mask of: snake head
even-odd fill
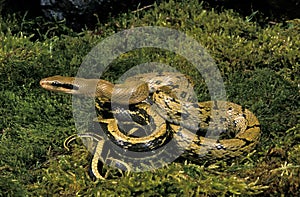
[[[70,94],[84,95],[89,96],[94,96],[97,90],[96,89],[97,85],[100,80],[98,79],[89,79],[70,77],[61,76],[57,75],[58,76],[54,76],[42,79],[40,82],[41,87],[47,90],[58,92],[60,92]],[[114,86],[108,82],[103,85],[106,88],[112,86],[110,87]]]
[[[41,87],[42,87],[47,90],[58,92],[68,93],[69,94],[73,94],[77,91],[79,90],[79,86],[75,84],[74,83],[74,77],[66,77],[60,76],[56,75],[58,76],[54,76],[42,79],[40,82]]]

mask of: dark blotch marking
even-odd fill
[[[154,83],[157,85],[159,85],[163,82],[159,80],[158,80]]]
[[[216,110],[219,109],[218,104],[217,106],[217,101],[214,100],[213,103],[212,109]]]
[[[218,118],[220,119],[221,123],[227,122],[227,119],[223,117]]]
[[[182,92],[180,95],[181,98],[185,98],[187,95],[187,93],[183,91]]]
[[[212,120],[210,116],[207,116],[204,122],[208,124],[210,124],[208,123]]]
[[[196,108],[200,108],[199,107],[198,103],[194,103],[193,102],[192,107]]]
[[[179,89],[179,85],[178,84],[176,85],[172,85],[172,88],[177,89]]]

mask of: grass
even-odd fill
[[[0,125],[0,196],[112,196],[236,196],[259,195],[276,196],[283,194],[290,196],[299,196],[300,147],[299,142],[300,132],[299,55],[300,41],[299,31],[300,25],[298,19],[281,24],[261,26],[247,18],[242,17],[230,10],[226,10],[217,13],[213,10],[205,10],[197,1],[185,2],[169,1],[138,12],[128,12],[103,24],[99,23],[94,31],[86,30],[76,33],[61,24],[49,24],[47,31],[32,21],[24,21],[15,17],[0,20],[0,73],[1,85],[0,100],[1,104],[0,111],[1,120]],[[64,148],[63,143],[67,137],[76,133],[72,112],[72,96],[47,92],[39,87],[39,79],[54,75],[74,76],[86,55],[100,41],[118,31],[131,28],[150,25],[163,26],[179,30],[191,36],[204,46],[217,63],[225,84],[228,100],[239,104],[251,110],[258,118],[262,126],[262,137],[258,146],[251,154],[228,163],[222,161],[210,166],[198,165],[185,161],[179,161],[151,172],[131,173],[121,173],[116,170],[111,170],[107,180],[94,182],[89,178],[88,173],[91,156],[79,139],[71,144],[70,152]],[[203,85],[203,81],[194,71],[185,59],[173,53],[154,49],[144,49],[128,53],[116,59],[104,75],[108,79],[113,80],[132,66],[145,62],[154,61],[167,63],[184,73],[189,74],[197,83],[196,89],[200,101],[208,100],[207,88]],[[17,29],[21,21],[23,29]]]

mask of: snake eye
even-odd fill
[[[172,102],[175,101],[175,98],[171,97],[170,99]]]
[[[59,83],[57,81],[53,81],[51,84],[51,85],[57,87],[55,86],[59,86]]]

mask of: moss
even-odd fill
[[[286,194],[292,196],[299,195],[299,99],[300,72],[299,67],[299,24],[297,20],[275,25],[263,27],[242,17],[230,10],[217,13],[213,10],[205,10],[197,1],[183,2],[168,1],[134,13],[128,12],[104,24],[100,23],[94,31],[84,31],[76,33],[59,23],[48,35],[38,34],[18,26],[22,20],[12,17],[1,21],[0,32],[1,45],[0,50],[1,107],[0,138],[0,188],[0,196],[44,196],[49,195],[76,196],[108,196],[112,195],[121,196],[192,196],[273,195]],[[72,112],[71,96],[48,92],[39,88],[39,80],[44,77],[54,75],[74,76],[85,56],[98,42],[120,30],[147,25],[158,25],[177,29],[191,36],[205,47],[217,63],[225,83],[228,100],[242,105],[254,112],[262,126],[262,137],[256,150],[245,157],[226,163],[221,161],[208,167],[193,164],[188,161],[178,161],[156,171],[137,173],[126,173],[110,169],[107,180],[94,182],[89,177],[88,172],[91,156],[79,139],[71,144],[70,151],[64,150],[63,143],[68,136],[76,133]],[[156,61],[169,64],[182,72],[190,75],[195,81],[200,100],[208,100],[209,96],[203,78],[192,69],[187,60],[173,53],[154,49],[143,49],[124,54],[113,62],[105,74],[106,78],[112,80],[134,65],[151,61]],[[27,26],[35,21],[26,21]]]

